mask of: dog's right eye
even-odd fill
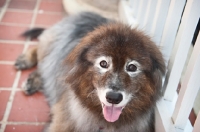
[[[131,64],[127,66],[127,71],[133,72],[137,71],[137,66],[133,64]]]
[[[100,63],[100,66],[103,68],[108,68],[108,63],[104,60],[103,59]]]

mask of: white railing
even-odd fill
[[[200,0],[133,0],[121,0],[119,6],[119,15],[121,20],[129,24],[133,27],[139,28],[152,37],[153,41],[159,46],[160,46],[165,59],[166,60],[167,70],[163,85],[164,94],[161,100],[157,103],[156,114],[156,132],[200,132],[200,114],[198,114],[195,124],[192,126],[188,118],[191,111],[197,94],[200,87],[200,33],[198,36],[192,52],[188,64],[186,61],[196,27],[199,20],[200,14]],[[179,94],[177,94],[177,90],[178,84],[181,84],[181,88]],[[183,73],[184,66],[187,66],[184,76]],[[183,79],[180,78],[183,76]]]

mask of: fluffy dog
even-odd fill
[[[154,107],[161,94],[161,90],[162,76],[165,72],[165,64],[161,53],[155,44],[151,41],[149,37],[136,29],[132,29],[128,26],[102,17],[96,14],[85,12],[78,15],[65,18],[60,22],[54,26],[46,30],[38,28],[27,31],[22,35],[34,38],[38,36],[39,42],[38,47],[29,51],[25,54],[19,56],[14,66],[20,70],[30,68],[37,64],[38,66],[37,70],[30,75],[24,88],[24,92],[29,95],[41,90],[46,96],[49,102],[51,109],[52,119],[45,131],[52,132],[140,132],[154,132]]]

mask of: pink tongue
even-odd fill
[[[103,114],[105,119],[109,122],[116,122],[114,121],[118,120],[119,117],[121,113],[122,108],[120,107],[114,107],[113,105],[111,106],[104,106],[103,109]]]

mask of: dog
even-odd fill
[[[15,63],[16,69],[21,70],[30,68],[37,65],[37,70],[30,74],[23,89],[26,95],[31,95],[41,90],[47,98],[51,111],[51,121],[44,131],[53,132],[151,132],[155,131],[154,123],[155,121],[154,114],[154,110],[156,103],[162,95],[162,78],[165,72],[165,64],[162,54],[159,49],[149,37],[137,29],[132,29],[127,25],[107,19],[97,14],[87,12],[83,12],[77,15],[67,17],[52,27],[48,29],[37,28],[26,31],[23,36],[33,39],[38,37],[38,46],[19,56]]]

